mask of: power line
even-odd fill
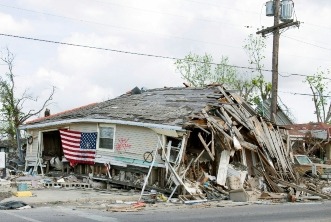
[[[328,48],[324,47],[311,43],[304,41],[298,39],[283,35],[283,37],[297,41],[305,44],[313,46],[319,48],[327,50],[329,50],[330,52],[331,48]]]
[[[290,92],[279,91],[280,93],[284,93],[296,95],[307,96],[316,96],[316,95],[305,93]],[[331,98],[331,95],[321,95],[317,96],[320,97]]]
[[[200,42],[200,43],[216,45],[229,47],[234,48],[240,48],[240,47],[223,44],[219,44],[218,42],[211,42],[199,40],[197,39],[185,38],[177,36],[153,32],[141,30],[130,28],[113,25],[98,22],[87,20],[81,19],[65,16],[59,15],[43,12],[27,9],[22,8],[13,6],[3,5],[5,4],[0,4],[0,6],[28,12],[40,14],[59,18],[64,19],[86,23],[103,26],[110,27],[114,29],[118,29],[123,30],[137,32],[151,34],[161,36],[168,38],[172,38],[190,41],[195,42]],[[210,22],[216,22],[224,24],[228,24],[226,23],[222,23],[222,22],[204,19],[196,19]],[[172,16],[177,16],[182,17],[184,16],[177,15],[173,15],[172,13]],[[242,26],[242,28],[247,28],[246,26]],[[233,23],[228,25],[233,26]]]
[[[312,75],[307,75],[295,73],[280,72],[279,73],[280,76],[285,78],[293,76],[310,77],[312,77]],[[331,80],[331,78],[325,77],[321,77],[324,79]],[[287,75],[284,75],[285,74]]]
[[[16,38],[35,41],[50,43],[64,45],[78,47],[93,49],[107,51],[115,52],[134,55],[151,57],[167,59],[174,60],[178,60],[187,61],[206,64],[215,65],[224,65],[230,67],[242,69],[254,70],[258,70],[270,72],[273,70],[262,69],[258,69],[250,67],[241,66],[224,64],[211,62],[207,62],[197,61],[187,60],[180,58],[167,56],[151,54],[137,52],[133,52],[121,50],[107,48],[101,47],[91,46],[79,44],[69,43],[57,41],[49,40],[42,39],[15,35],[0,33],[1,36],[11,37]]]
[[[102,3],[104,4],[113,5],[119,7],[128,8],[134,10],[142,11],[157,14],[161,14],[169,16],[183,18],[187,19],[187,16],[180,15],[162,11],[157,11],[149,9],[140,8],[124,5],[111,2],[106,2],[98,0],[93,0],[96,2]],[[242,28],[245,27],[244,25],[234,24],[227,23],[222,21],[210,19],[206,17],[201,17],[203,18],[196,18],[194,19],[199,20],[205,22],[211,22],[221,24],[225,24],[230,26],[233,27],[234,25]],[[223,8],[228,9],[230,8],[227,8],[223,7]],[[232,9],[235,10],[239,10],[237,9]]]
[[[251,67],[244,66],[232,65],[218,63],[210,62],[194,61],[176,57],[167,56],[159,55],[144,53],[127,51],[101,47],[92,46],[79,44],[71,43],[42,39],[23,36],[14,35],[2,33],[0,33],[0,36],[4,36],[9,37],[35,41],[48,43],[64,45],[92,49],[98,50],[115,52],[119,53],[135,55],[142,56],[159,58],[173,60],[179,60],[192,62],[205,64],[216,65],[222,65],[226,66],[240,69],[244,69],[258,71],[272,72],[272,70],[268,69],[259,69]],[[287,72],[288,76],[285,76],[280,74],[280,76],[284,77],[295,76],[299,76],[308,77],[312,75],[308,75],[293,73],[288,73]],[[322,78],[331,80],[330,78],[324,77]]]
[[[186,1],[198,4],[206,5],[215,6],[213,7],[223,8],[229,10],[233,10],[237,12],[240,11],[247,13],[255,14],[259,14],[259,12],[251,11],[246,10],[248,9],[244,10],[243,10],[236,8],[225,7],[217,4],[208,3],[206,2],[202,2],[194,0],[186,0]]]
[[[331,27],[325,26],[323,26],[315,24],[305,22],[303,23],[311,26],[314,26],[320,28],[327,29],[331,30]]]

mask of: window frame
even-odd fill
[[[104,151],[113,152],[115,151],[115,138],[116,130],[116,126],[112,124],[98,124],[98,130],[97,145],[97,149]],[[102,139],[101,136],[101,128],[112,128],[113,130],[113,138],[111,138],[113,141],[112,148],[108,148],[100,147],[100,139]]]

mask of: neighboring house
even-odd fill
[[[293,122],[286,112],[278,105],[277,106],[277,112],[275,118],[275,123],[278,125],[289,125],[293,124]],[[258,113],[268,120],[270,120],[271,114],[270,109],[271,111],[271,99],[268,99],[266,100],[256,108]]]
[[[331,160],[331,125],[323,123],[307,123],[305,124],[298,124],[286,125],[285,127],[288,129],[291,146],[293,150],[298,153],[310,155],[314,155],[319,158],[323,160]]]
[[[126,94],[110,100],[85,106],[29,121],[20,127],[29,135],[26,153],[26,167],[33,166],[36,170],[38,166],[44,165],[44,161],[54,156],[64,160],[64,152],[61,141],[60,129],[66,129],[70,131],[91,133],[96,132],[97,136],[94,165],[81,167],[81,172],[87,174],[101,175],[107,165],[111,167],[110,174],[113,178],[126,177],[125,172],[146,173],[152,162],[154,154],[156,156],[150,184],[161,183],[161,187],[165,183],[162,172],[165,172],[164,155],[169,156],[169,161],[175,163],[179,161],[187,143],[188,130],[183,129],[183,125],[187,122],[189,117],[193,117],[215,99],[206,97],[213,92],[213,88],[160,88],[137,94]],[[161,147],[167,147],[166,154],[161,152]]]

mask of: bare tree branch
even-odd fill
[[[26,88],[21,96],[17,96],[15,93],[15,76],[13,72],[13,66],[14,56],[7,47],[5,53],[1,52],[0,60],[7,64],[8,71],[4,75],[0,77],[0,99],[1,103],[0,106],[0,113],[2,126],[1,131],[6,133],[8,137],[13,141],[16,136],[16,130],[18,127],[20,125],[29,118],[40,113],[49,103],[52,99],[55,92],[55,86],[53,86],[50,94],[46,100],[42,104],[41,108],[36,111],[34,110],[29,110],[27,113],[23,112],[24,105],[26,101],[33,101],[37,102],[38,99],[33,97],[29,94]]]

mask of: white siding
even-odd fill
[[[25,159],[31,162],[35,162],[37,159],[38,141],[38,130],[32,130],[27,132],[29,136],[31,136],[33,137],[33,141],[32,144],[28,144],[27,142],[26,156]]]
[[[158,144],[158,140],[157,133],[150,129],[142,127],[122,125],[116,125],[115,136],[115,142],[114,151],[97,149],[97,153],[96,162],[108,162],[114,159],[109,157],[119,157],[130,158],[138,160],[144,160],[143,155],[146,152],[152,152],[154,153]],[[162,163],[158,157],[155,161]]]
[[[114,151],[108,150],[97,149],[95,162],[100,163],[112,163],[117,165],[121,165],[125,166],[126,164],[139,165],[144,161],[144,156],[143,156],[145,152],[153,152],[153,156],[157,145],[160,149],[160,145],[158,143],[158,136],[156,132],[148,128],[137,126],[117,125],[113,125],[115,128]],[[43,129],[35,129],[27,132],[31,135],[33,135],[34,140],[32,145],[28,145],[26,153],[26,159],[30,161],[35,161],[37,157],[38,143],[38,132],[40,131],[56,130],[58,128],[45,128]],[[98,123],[80,123],[78,124],[72,124],[64,126],[58,127],[59,128],[68,128],[72,130],[84,132],[97,132],[98,128]],[[157,153],[156,165],[160,164],[163,165],[163,161],[160,159],[160,155]],[[138,160],[136,161],[131,163],[130,160]],[[121,163],[124,159],[125,161]]]
[[[27,134],[33,136],[33,142],[30,146],[30,144],[27,144],[26,157],[25,159],[31,164],[37,160],[38,142],[38,135],[39,131],[46,132],[44,131],[57,130],[57,128],[49,127],[51,128],[37,129],[27,131]],[[95,123],[82,123],[78,124],[72,124],[68,126],[62,126],[58,128],[65,128],[69,127],[70,130],[74,130],[84,132],[97,132],[97,124]]]
[[[97,127],[99,126],[95,123],[81,123],[77,124],[73,124],[69,126],[70,131],[71,130],[83,132],[97,132]]]

